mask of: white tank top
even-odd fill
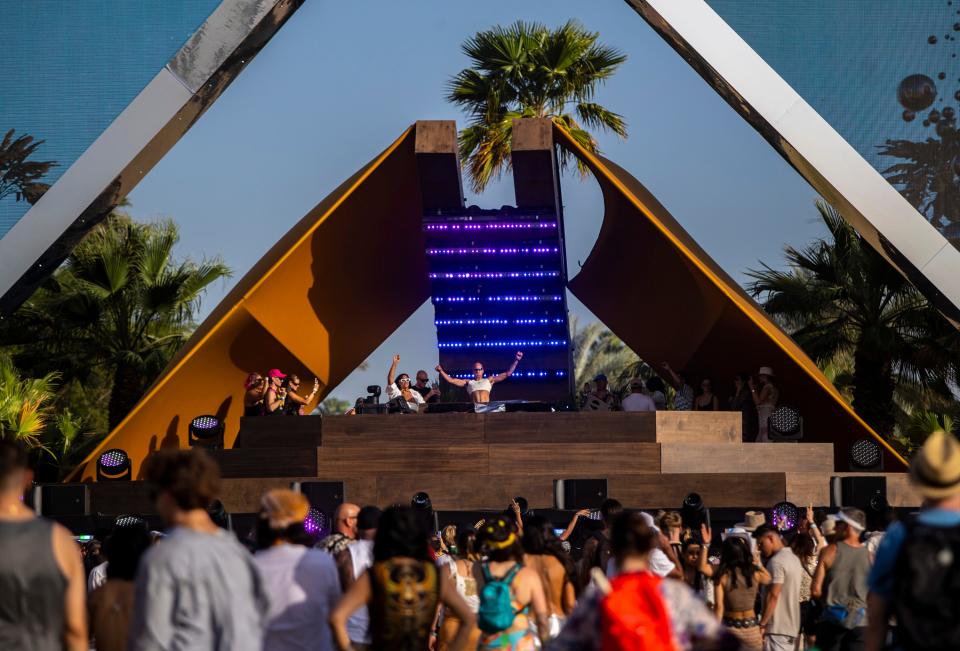
[[[492,388],[492,384],[488,378],[484,378],[480,380],[469,380],[466,386],[469,394],[472,394],[477,391],[485,391],[490,392]]]

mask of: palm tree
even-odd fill
[[[135,224],[125,214],[114,214],[88,234],[57,273],[17,312],[4,329],[5,340],[14,345],[18,360],[25,360],[35,373],[53,367],[68,379],[83,378],[95,368],[105,369],[112,382],[108,405],[108,422],[111,429],[129,412],[195,327],[194,318],[203,292],[213,281],[230,276],[230,270],[218,259],[197,262],[175,260],[172,252],[179,238],[177,226],[170,220],[155,224]]]
[[[852,407],[874,428],[885,435],[892,435],[898,416],[896,395],[916,402],[912,405],[900,404],[902,417],[920,402],[929,405],[952,402],[951,385],[955,386],[960,362],[960,343],[956,332],[916,289],[875,252],[833,208],[820,200],[815,204],[831,237],[817,240],[801,250],[786,246],[787,271],[778,271],[764,264],[762,269],[747,272],[754,279],[748,289],[763,302],[763,308],[781,323],[804,350],[822,366],[828,368],[849,387]]]
[[[622,390],[633,377],[649,377],[653,370],[645,363],[627,346],[600,322],[593,322],[582,328],[578,327],[577,317],[570,317],[570,330],[572,334],[573,352],[573,373],[577,390],[590,381],[598,374],[603,373],[609,377],[611,391]]]
[[[39,448],[43,446],[42,438],[51,417],[50,404],[54,396],[57,377],[56,373],[50,373],[40,378],[23,378],[8,356],[0,354],[0,438],[8,438],[19,441],[28,449]]]
[[[15,194],[17,200],[25,199],[31,204],[35,203],[50,186],[39,181],[56,163],[52,161],[28,161],[27,159],[34,154],[38,147],[43,144],[43,140],[34,142],[33,136],[23,135],[15,138],[15,129],[10,129],[0,141],[0,200]]]
[[[474,190],[480,193],[490,180],[509,168],[513,119],[527,117],[550,118],[567,130],[576,141],[591,152],[598,152],[597,142],[586,129],[609,129],[622,138],[627,137],[626,125],[622,117],[593,101],[598,86],[613,74],[627,58],[620,50],[597,43],[599,33],[588,31],[574,19],[552,31],[542,24],[519,21],[508,27],[499,26],[478,33],[463,44],[462,49],[472,63],[472,67],[462,70],[450,80],[447,99],[467,112],[470,125],[459,134],[460,157],[466,161]],[[566,166],[570,155],[561,151],[561,160]]]

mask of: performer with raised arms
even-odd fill
[[[439,364],[435,368],[447,382],[459,387],[465,387],[473,403],[489,403],[493,384],[504,380],[512,374],[523,357],[523,353],[518,351],[513,362],[505,372],[488,378],[484,376],[484,365],[480,362],[474,362],[474,378],[470,380],[455,378],[448,375]]]

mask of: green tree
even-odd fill
[[[632,377],[649,378],[652,374],[652,369],[644,362],[625,344],[600,322],[593,322],[580,329],[577,317],[571,317],[570,324],[573,347],[573,369],[576,391],[580,391],[585,384],[592,381],[597,374],[605,374],[608,378],[610,390],[616,392],[622,392]]]
[[[3,328],[3,341],[12,346],[19,364],[36,375],[56,370],[66,379],[85,381],[92,377],[110,383],[107,425],[112,429],[125,417],[195,328],[194,318],[204,291],[212,282],[230,275],[229,269],[217,259],[198,262],[174,259],[173,250],[180,236],[173,221],[150,224],[133,223],[128,216],[115,213],[87,235],[56,274],[18,310]]]
[[[319,405],[321,413],[328,415],[334,415],[343,414],[348,410],[353,407],[353,404],[347,400],[343,400],[335,397],[328,397]]]
[[[14,137],[16,130],[10,129],[0,142],[0,200],[13,195],[19,200],[24,199],[33,205],[50,186],[39,181],[58,163],[51,161],[27,161],[44,141],[34,141],[33,136],[25,135]]]
[[[553,30],[541,24],[519,21],[508,27],[499,26],[478,33],[463,44],[462,49],[473,65],[455,75],[449,83],[447,99],[467,112],[469,124],[459,135],[460,157],[466,161],[474,190],[480,193],[490,180],[509,168],[513,119],[530,117],[549,118],[566,129],[577,142],[591,152],[598,152],[596,140],[587,129],[608,129],[624,139],[628,133],[622,117],[594,101],[597,87],[612,75],[627,57],[617,49],[598,43],[599,33],[588,31],[574,19]],[[561,160],[565,166],[571,158],[561,150]]]
[[[57,373],[49,373],[40,378],[23,378],[8,356],[0,355],[0,437],[17,440],[29,449],[37,448],[43,446],[43,435],[47,428],[52,415],[50,402],[54,398]]]
[[[817,208],[830,236],[819,239],[801,250],[786,246],[787,271],[779,271],[768,266],[747,272],[753,280],[748,289],[763,303],[764,309],[778,320],[805,351],[849,390],[852,406],[862,418],[883,435],[892,435],[897,420],[904,421],[915,408],[952,402],[951,385],[956,386],[960,348],[957,333],[908,281],[888,264],[832,207],[818,200]]]

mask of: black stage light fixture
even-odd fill
[[[222,449],[224,445],[224,433],[225,425],[223,421],[214,415],[202,415],[194,418],[190,423],[188,429],[188,442],[190,446],[200,446],[215,449]]]
[[[438,517],[432,506],[432,502],[428,494],[423,491],[419,491],[412,497],[410,506],[417,516],[422,518],[423,525],[429,530],[438,531],[439,527]]]
[[[771,521],[776,528],[782,532],[793,531],[797,526],[800,515],[800,511],[796,505],[787,501],[783,501],[775,504],[771,512]]]
[[[850,450],[850,470],[858,472],[877,472],[882,470],[883,456],[881,446],[874,440],[868,438],[864,438],[856,441],[852,446]]]
[[[689,528],[696,538],[700,536],[700,527],[704,524],[710,527],[710,513],[708,508],[706,508],[701,496],[695,492],[691,492],[684,500],[680,509],[681,516],[684,527]]]
[[[147,522],[143,517],[136,515],[121,515],[116,518],[114,522],[114,528],[136,527],[141,526],[145,528],[147,527]]]
[[[787,406],[781,406],[772,413],[768,420],[768,434],[771,442],[796,442],[801,440],[803,436],[803,420],[799,412],[794,408]]]
[[[98,481],[111,481],[124,480],[129,481],[132,476],[132,468],[130,458],[124,450],[120,449],[110,449],[101,454],[97,461],[97,466],[96,473]]]

